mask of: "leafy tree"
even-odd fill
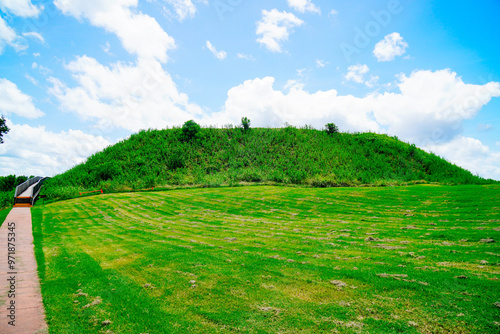
[[[4,134],[8,133],[11,130],[7,127],[5,118],[3,116],[1,117],[0,118],[0,144],[4,143],[3,142],[3,138],[2,138]]]
[[[330,135],[334,134],[339,132],[339,130],[337,126],[333,123],[329,123],[325,125],[326,129],[326,132]]]
[[[16,176],[14,175],[7,175],[9,176],[1,177],[0,178],[0,191],[9,191],[13,190],[16,186]]]
[[[243,117],[241,120],[244,132],[248,132],[250,129],[251,120],[246,117]]]
[[[182,140],[185,141],[190,141],[198,137],[201,130],[201,128],[197,123],[192,120],[185,122],[182,128]]]
[[[21,184],[28,180],[29,179],[25,176],[17,176],[15,183],[16,187]]]

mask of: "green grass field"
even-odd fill
[[[9,213],[11,209],[3,209],[5,210],[0,210],[0,227],[1,227],[6,218]]]
[[[37,206],[33,210],[35,246],[50,333],[391,333],[498,333],[500,329],[500,308],[494,304],[500,302],[500,186],[421,186],[382,188],[335,188],[321,189],[282,187],[249,187],[179,190],[175,191],[102,195]]]

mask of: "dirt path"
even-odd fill
[[[29,208],[13,208],[0,229],[0,333],[4,334],[15,333],[48,333],[42,301],[33,244],[31,212]],[[9,262],[9,247],[15,246],[15,263],[11,269]],[[8,233],[15,233],[15,239],[9,244],[9,240],[13,235]],[[9,293],[15,289],[15,296]]]

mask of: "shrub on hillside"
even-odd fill
[[[336,175],[321,176],[323,175],[317,175],[308,179],[307,179],[306,183],[310,186],[318,188],[336,187],[341,185],[335,176]]]
[[[6,191],[4,192],[0,192],[0,210],[13,205],[14,203],[14,192],[12,191]],[[1,221],[0,223],[1,225]]]
[[[325,125],[326,131],[329,135],[334,134],[339,132],[339,130],[337,126],[333,123],[329,123]]]
[[[98,165],[93,172],[93,179],[97,181],[106,181],[116,179],[122,175],[122,171],[117,163],[113,161],[114,162],[108,162]]]
[[[251,120],[246,117],[244,117],[241,119],[242,125],[244,132],[248,132],[250,129]]]
[[[185,122],[182,128],[182,138],[180,138],[184,141],[190,141],[194,139],[198,138],[201,130],[201,128],[197,123],[192,120]]]
[[[186,158],[185,157],[185,151],[181,148],[183,147],[177,147],[170,150],[166,158],[166,167],[170,170],[175,170],[184,167]]]

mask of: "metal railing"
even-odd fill
[[[39,177],[34,177],[28,180],[16,187],[15,194],[14,198],[16,198],[26,191],[29,188],[33,185],[36,184],[31,190],[28,197],[30,197],[30,204],[33,204],[34,201],[39,192],[45,178],[46,177],[42,177],[38,176]]]
[[[39,193],[44,181],[47,178],[43,178],[32,188],[31,197],[31,204],[33,205],[35,201],[35,200]]]

